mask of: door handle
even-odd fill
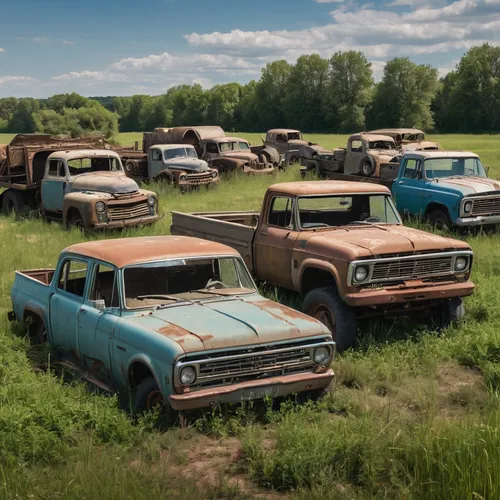
[[[404,181],[401,180],[397,183],[400,184],[404,184]]]
[[[87,310],[85,308],[81,308],[80,311],[81,314],[86,314],[87,312]]]

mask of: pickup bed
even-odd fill
[[[461,297],[472,294],[474,285],[469,279],[472,266],[473,252],[467,243],[403,226],[399,215],[391,200],[389,189],[378,184],[330,181],[275,184],[267,189],[261,212],[172,213],[171,234],[194,236],[226,244],[239,251],[255,278],[298,292],[304,297],[303,308],[305,312],[325,323],[333,333],[338,349],[354,346],[357,329],[357,318],[379,315],[411,315],[419,319],[440,318],[446,323],[463,317],[464,311]]]

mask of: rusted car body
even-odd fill
[[[348,175],[358,175],[366,177],[383,178],[393,179],[397,174],[402,155],[391,136],[368,133],[360,133],[349,136],[347,148],[336,148],[331,152],[318,155],[311,159],[301,159],[301,175],[304,176],[309,172],[313,171],[322,177],[327,178],[333,173],[342,173]]]
[[[410,151],[437,150],[441,150],[442,148],[439,142],[426,140],[425,133],[421,130],[413,128],[396,128],[394,129],[380,129],[367,132],[371,134],[379,134],[392,137],[394,140],[397,148],[401,149],[403,153]]]
[[[257,154],[252,152],[251,146],[245,139],[226,136],[221,127],[215,126],[199,126],[194,127],[176,127],[165,130],[157,130],[150,136],[142,142],[152,145],[152,143],[175,144],[191,144],[195,149],[199,158],[206,161],[210,167],[226,173],[241,172],[248,174],[266,174],[273,173],[275,167],[274,163],[279,159],[279,155],[268,148],[262,149]]]
[[[158,220],[158,204],[156,195],[153,191],[140,190],[136,182],[126,177],[118,154],[110,149],[100,149],[96,147],[104,142],[98,138],[68,139],[37,135],[29,136],[19,135],[8,145],[6,158],[0,168],[0,187],[7,188],[0,196],[3,213],[20,212],[27,208],[38,208],[48,220],[61,220],[66,227],[72,227],[109,229],[149,224]]]
[[[304,297],[303,310],[328,325],[339,348],[344,349],[355,344],[358,317],[382,315],[413,315],[419,320],[439,316],[444,323],[463,317],[462,297],[472,293],[474,285],[469,279],[473,256],[472,250],[467,243],[403,226],[388,189],[383,186],[366,182],[313,181],[276,184],[268,187],[261,212],[172,213],[171,234],[191,235],[227,244],[239,251],[256,278],[300,293]]]
[[[305,315],[260,296],[239,254],[228,246],[193,238],[166,236],[94,241],[73,245],[62,251],[56,269],[17,271],[11,293],[13,309],[8,318],[25,322],[33,342],[48,342],[62,357],[59,362],[76,369],[91,382],[111,391],[128,390],[136,412],[152,409],[156,403],[164,404],[168,413],[268,397],[284,396],[299,392],[313,392],[316,396],[327,389],[335,375],[330,368],[335,346],[330,333],[323,324]]]

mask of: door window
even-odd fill
[[[49,166],[48,175],[52,177],[65,177],[64,164],[61,160],[53,159],[49,161]]]
[[[151,153],[152,159],[154,161],[158,161],[162,159],[161,156],[161,151],[158,149],[153,149]]]
[[[218,152],[217,144],[215,143],[207,143],[206,148],[207,153],[213,153],[217,154]]]
[[[411,158],[406,161],[405,165],[405,169],[403,175],[403,177],[411,179],[417,179],[419,176],[419,165],[416,159]]]
[[[69,259],[64,262],[58,278],[58,288],[74,295],[81,297],[83,297],[87,278],[88,267],[87,263],[79,260]]]
[[[89,295],[89,299],[95,301],[100,300],[104,300],[106,307],[119,307],[116,273],[116,270],[109,266],[99,264],[94,266],[92,285]]]
[[[361,140],[353,140],[351,143],[351,152],[362,152],[362,144]]]
[[[274,197],[272,200],[268,219],[268,223],[270,226],[274,226],[286,228],[290,228],[292,224],[292,207],[293,203],[291,198],[287,197]]]

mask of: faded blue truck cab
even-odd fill
[[[335,345],[327,328],[317,320],[260,296],[242,259],[236,251],[224,245],[195,238],[168,236],[93,241],[74,245],[62,251],[56,268],[17,272],[11,294],[14,311],[8,317],[24,321],[33,340],[37,342],[47,341],[62,354],[62,362],[70,365],[95,384],[113,391],[126,389],[132,393],[135,411],[148,410],[161,401],[172,412],[261,398],[280,396],[304,391],[320,393],[329,386],[334,376],[330,367]]]
[[[450,229],[454,226],[478,226],[500,223],[500,182],[487,177],[486,170],[477,155],[470,152],[448,151],[415,151],[404,154],[398,174],[392,186],[392,193],[399,212],[426,218],[438,227],[445,227]]]

